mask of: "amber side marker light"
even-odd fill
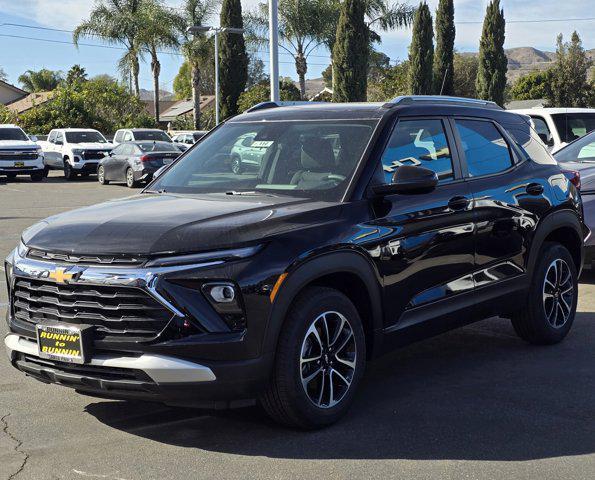
[[[272,303],[273,303],[276,296],[280,287],[284,281],[288,274],[284,273],[279,276],[269,296],[271,304]]]

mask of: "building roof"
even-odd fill
[[[29,93],[9,83],[2,80],[0,80],[0,86],[7,88],[15,92],[16,93],[22,94],[23,96],[28,94]]]
[[[4,81],[0,80],[0,104],[8,104],[26,96],[29,93],[15,86]]]
[[[182,100],[175,103],[160,115],[160,121],[167,122],[175,120],[177,117],[186,115],[191,113],[193,109],[193,102],[190,98],[185,100]],[[214,107],[215,101],[215,96],[200,96],[200,106],[201,110],[205,110]]]
[[[45,91],[43,92],[36,92],[28,94],[25,97],[15,101],[7,105],[7,108],[16,113],[19,114],[27,111],[34,107],[44,103],[51,99],[54,95],[54,91]]]
[[[166,111],[178,101],[175,100],[159,100],[160,112],[160,116],[161,118],[161,113]],[[155,114],[154,103],[153,99],[141,99],[144,105],[147,112],[152,116]]]

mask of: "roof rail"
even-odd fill
[[[494,102],[485,100],[460,97],[447,96],[415,95],[409,96],[400,96],[395,98],[386,104],[386,107],[400,105],[409,105],[417,103],[435,103],[465,106],[474,106],[492,109],[504,110],[504,109]]]
[[[262,102],[255,105],[246,110],[244,113],[248,113],[260,110],[268,109],[272,108],[294,106],[300,106],[316,104],[324,103],[326,102],[301,101],[265,101],[267,102]]]

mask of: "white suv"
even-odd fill
[[[581,108],[534,108],[528,109],[511,110],[514,112],[530,116],[534,127],[539,136],[553,154],[566,145],[571,142],[595,129],[595,109]]]
[[[9,178],[13,178],[19,175],[29,175],[32,181],[41,181],[44,177],[44,155],[39,146],[36,142],[36,138],[27,136],[21,128],[12,124],[0,124],[0,175],[5,175]]]
[[[160,129],[138,128],[133,128],[131,129],[121,129],[116,131],[113,142],[115,146],[122,142],[137,141],[163,141],[172,143],[172,140],[167,133]]]
[[[111,152],[113,147],[99,131],[92,129],[63,128],[51,130],[47,141],[40,143],[44,151],[46,164],[51,169],[63,169],[65,177],[69,180],[74,179],[78,174],[85,176],[97,172],[97,167],[100,160]]]

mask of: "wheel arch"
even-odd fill
[[[305,289],[312,286],[323,286],[336,289],[347,296],[351,300],[358,311],[364,327],[368,357],[372,357],[379,346],[381,340],[382,322],[382,300],[380,280],[374,268],[364,255],[355,251],[342,251],[320,255],[303,263],[296,267],[290,269],[275,298],[266,331],[264,347],[265,351],[276,351],[279,336],[288,312],[297,296]]]
[[[527,270],[532,274],[542,246],[545,242],[555,242],[559,243],[567,248],[572,256],[578,272],[580,273],[582,267],[584,255],[583,240],[583,230],[579,219],[576,213],[571,210],[558,210],[545,217],[539,224],[532,241],[531,250],[528,260]]]

